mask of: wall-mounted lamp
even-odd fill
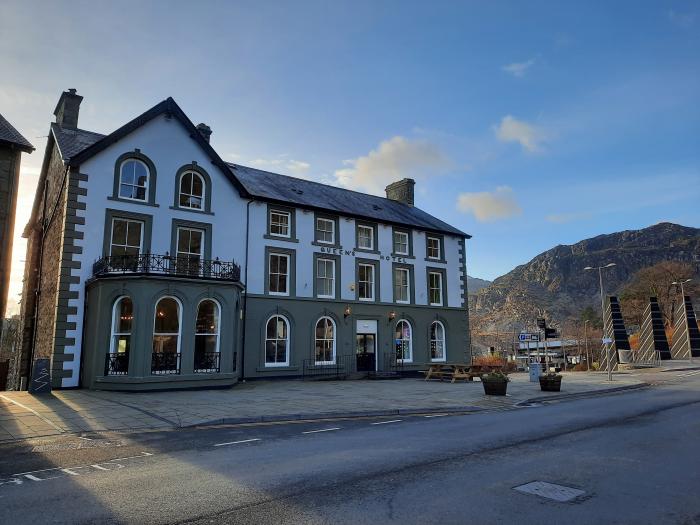
[[[352,312],[351,309],[350,305],[346,305],[344,312],[344,316],[346,317],[350,316]]]
[[[388,315],[389,319],[390,320],[394,320],[396,317],[396,312],[392,310],[393,311],[390,311]]]

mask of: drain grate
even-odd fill
[[[570,502],[584,495],[585,491],[571,487],[540,481],[535,481],[520,486],[514,487],[514,490],[527,494],[532,494],[559,502]]]

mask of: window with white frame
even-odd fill
[[[123,296],[116,300],[113,307],[113,313],[111,329],[111,340],[108,359],[106,369],[106,375],[124,375],[128,373],[128,365],[130,348],[133,317],[133,303],[129,296]]]
[[[185,208],[198,210],[202,210],[204,206],[205,191],[205,182],[203,177],[197,172],[192,171],[183,173],[180,178],[179,193],[179,206]]]
[[[432,236],[427,236],[427,258],[432,259],[440,260],[442,258],[441,249],[441,238]]]
[[[410,324],[407,320],[401,320],[396,323],[395,338],[395,343],[396,359],[405,362],[412,362],[412,328]]]
[[[143,244],[143,238],[144,222],[121,218],[113,218],[112,223],[110,247],[110,255],[114,257],[122,256],[127,257],[140,255]]]
[[[283,237],[287,238],[291,237],[291,213],[289,212],[277,210],[270,210],[269,215],[270,213],[269,222],[270,228],[269,235]]]
[[[374,250],[374,227],[365,225],[357,225],[357,247],[361,249]]]
[[[432,361],[446,361],[446,356],[445,329],[441,321],[434,321],[430,327],[430,352]]]
[[[269,367],[282,366],[289,366],[289,324],[287,319],[283,316],[279,315],[275,315],[268,320],[266,325],[265,348],[265,366]]]
[[[360,301],[374,301],[375,297],[375,267],[371,264],[358,264],[358,297]]]
[[[163,297],[158,302],[155,309],[154,318],[152,356],[152,373],[159,374],[179,373],[180,367],[181,306],[178,300],[173,297]]]
[[[315,333],[315,364],[335,364],[336,345],[335,322],[329,317],[322,317],[316,322]]]
[[[394,298],[397,303],[410,303],[410,271],[406,268],[394,268]]]
[[[331,219],[324,218],[318,217],[316,220],[316,241],[320,243],[327,244],[335,244],[335,221]]]
[[[177,236],[176,251],[175,255],[176,259],[176,266],[178,273],[185,273],[199,276],[201,263],[204,257],[204,231],[197,229],[185,227],[177,227]]]
[[[270,253],[268,262],[269,266],[268,277],[268,290],[271,295],[289,295],[289,270],[290,256],[286,254]]]
[[[127,159],[120,165],[119,196],[121,198],[140,201],[146,201],[148,196],[149,170],[145,163],[136,159]]]
[[[198,305],[195,330],[194,365],[194,371],[198,373],[205,372],[219,372],[220,368],[219,340],[220,336],[220,307],[218,303],[211,299],[204,299]]]
[[[393,238],[393,243],[394,253],[398,255],[409,255],[409,234],[406,232],[398,231],[394,231]]]
[[[319,258],[316,261],[316,276],[317,296],[321,298],[335,298],[335,260]]]
[[[438,272],[429,272],[428,277],[428,286],[429,304],[432,306],[442,306],[443,302],[443,292],[442,281],[443,277],[442,273]]]

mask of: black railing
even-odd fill
[[[152,352],[151,373],[155,375],[180,374],[180,362],[181,354],[172,352]]]
[[[383,354],[383,367],[378,371],[385,374],[389,374],[402,375],[404,368],[404,361],[402,358],[403,353],[397,352],[388,352]]]
[[[195,352],[194,357],[194,373],[218,373],[220,370],[220,352]]]
[[[302,375],[304,380],[309,379],[344,379],[350,374],[356,371],[356,355],[350,355],[336,356],[334,363],[325,364],[317,363],[315,359],[305,359],[302,363]]]
[[[166,255],[155,255],[151,254],[108,256],[98,259],[93,265],[93,276],[102,276],[116,274],[158,274],[199,278],[207,278],[234,281],[240,281],[240,266],[232,262],[222,261],[218,259],[209,260],[186,257],[179,257],[171,256],[166,253]]]
[[[109,353],[106,355],[105,366],[105,375],[128,375],[129,354],[125,352],[120,353]]]

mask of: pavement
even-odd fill
[[[454,383],[408,378],[394,380],[302,381],[298,380],[252,381],[241,383],[230,389],[139,393],[123,393],[83,390],[65,390],[39,395],[10,391],[0,392],[0,442],[78,432],[147,430],[170,429],[209,424],[228,424],[356,416],[370,416],[443,411],[464,412],[504,408],[539,399],[592,395],[613,389],[636,388],[646,385],[649,375],[620,373],[610,383],[604,373],[564,373],[561,393],[540,392],[539,383],[531,383],[526,373],[511,374],[507,397],[484,396],[480,381]]]
[[[589,524],[700,524],[700,501],[696,489],[700,484],[700,419],[700,370],[671,372],[648,375],[654,387],[547,400],[502,411],[410,415],[212,426],[125,433],[68,434],[0,443],[0,523],[24,524],[47,523],[169,524],[173,523],[318,524],[343,523],[458,524],[546,523]],[[524,395],[534,391],[523,383]]]

